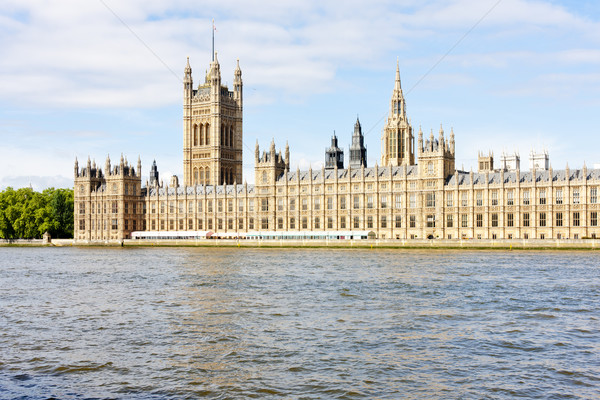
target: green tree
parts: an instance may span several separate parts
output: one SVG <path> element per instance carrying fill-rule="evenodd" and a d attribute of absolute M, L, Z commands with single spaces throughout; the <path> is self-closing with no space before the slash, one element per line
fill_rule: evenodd
<path fill-rule="evenodd" d="M 46 189 L 41 193 L 34 191 L 30 188 L 23 188 L 16 190 L 8 186 L 0 195 L 0 237 L 5 239 L 26 238 L 24 239 L 39 238 L 47 231 L 55 238 L 68 238 L 73 236 L 73 189 Z"/>

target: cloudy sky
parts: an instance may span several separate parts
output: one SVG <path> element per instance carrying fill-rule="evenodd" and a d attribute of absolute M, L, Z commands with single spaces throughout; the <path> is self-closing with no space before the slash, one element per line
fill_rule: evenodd
<path fill-rule="evenodd" d="M 476 168 L 477 152 L 492 150 L 498 160 L 502 152 L 519 152 L 526 170 L 529 151 L 547 149 L 554 169 L 600 164 L 600 4 L 595 0 L 566 1 L 498 0 L 376 0 L 372 1 L 266 0 L 261 2 L 210 0 L 200 3 L 189 0 L 0 0 L 0 188 L 31 185 L 35 188 L 72 186 L 73 163 L 76 156 L 83 163 L 89 156 L 102 165 L 108 153 L 114 161 L 123 153 L 133 163 L 141 156 L 145 177 L 154 158 L 163 177 L 182 173 L 182 75 L 187 55 L 190 59 L 195 83 L 200 82 L 211 58 L 211 21 L 214 17 L 217 29 L 215 40 L 224 83 L 232 83 L 236 58 L 240 60 L 244 84 L 244 178 L 253 183 L 253 151 L 256 140 L 265 148 L 274 137 L 278 148 L 290 144 L 292 168 L 320 167 L 334 130 L 347 153 L 357 114 L 365 131 L 369 166 L 380 160 L 381 132 L 388 110 L 398 58 L 409 117 L 415 130 L 455 129 L 458 167 Z"/>

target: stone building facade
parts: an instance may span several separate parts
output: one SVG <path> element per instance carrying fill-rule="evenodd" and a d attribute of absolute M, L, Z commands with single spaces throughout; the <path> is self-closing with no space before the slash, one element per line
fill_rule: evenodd
<path fill-rule="evenodd" d="M 129 239 L 134 231 L 180 232 L 185 231 L 207 231 L 237 235 L 258 231 L 372 231 L 381 239 L 550 239 L 600 237 L 598 190 L 600 186 L 600 169 L 555 170 L 543 163 L 525 171 L 503 162 L 500 169 L 493 169 L 492 161 L 476 172 L 458 170 L 455 165 L 455 137 L 452 129 L 448 138 L 441 126 L 436 136 L 432 130 L 426 138 L 420 128 L 416 143 L 406 112 L 398 68 L 390 106 L 390 114 L 383 130 L 381 164 L 368 168 L 361 153 L 365 150 L 361 138 L 353 139 L 359 157 L 345 169 L 332 162 L 331 168 L 290 171 L 290 151 L 286 143 L 285 151 L 277 151 L 274 140 L 261 154 L 258 142 L 255 148 L 255 185 L 241 184 L 242 122 L 242 84 L 239 63 L 236 68 L 233 93 L 221 85 L 219 64 L 215 57 L 204 84 L 193 91 L 189 61 L 184 70 L 184 178 L 181 186 L 175 178 L 170 185 L 159 182 L 156 164 L 152 166 L 151 179 L 142 185 L 140 160 L 134 169 L 122 156 L 119 165 L 112 167 L 108 158 L 104 170 L 89 161 L 82 169 L 75 161 L 75 240 L 85 242 Z M 358 121 L 354 136 L 362 135 Z"/>

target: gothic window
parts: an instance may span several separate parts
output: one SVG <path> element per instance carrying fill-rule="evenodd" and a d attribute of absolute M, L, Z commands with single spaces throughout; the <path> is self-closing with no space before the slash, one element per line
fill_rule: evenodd
<path fill-rule="evenodd" d="M 562 189 L 557 189 L 556 192 L 556 204 L 558 205 L 563 204 L 563 194 Z"/>
<path fill-rule="evenodd" d="M 514 225 L 514 217 L 513 213 L 508 213 L 507 216 L 507 226 L 509 227 L 513 227 Z"/>
<path fill-rule="evenodd" d="M 468 214 L 461 214 L 461 227 L 466 228 L 468 227 Z"/>
<path fill-rule="evenodd" d="M 580 226 L 580 213 L 578 212 L 574 212 L 573 215 L 573 226 L 577 227 Z"/>
<path fill-rule="evenodd" d="M 410 194 L 409 197 L 409 207 L 412 208 L 416 208 L 416 194 Z"/>
<path fill-rule="evenodd" d="M 262 183 L 267 183 L 268 178 L 267 176 L 267 172 L 265 171 L 263 171 L 262 176 Z"/>
<path fill-rule="evenodd" d="M 452 228 L 453 226 L 453 216 L 452 214 L 448 214 L 447 216 L 447 220 L 446 225 L 448 228 Z"/>
<path fill-rule="evenodd" d="M 476 214 L 476 226 L 478 227 L 482 227 L 483 225 L 483 215 L 481 214 Z"/>
<path fill-rule="evenodd" d="M 497 206 L 498 204 L 498 190 L 492 190 L 491 193 L 491 205 L 493 206 Z"/>
<path fill-rule="evenodd" d="M 397 209 L 401 209 L 402 205 L 401 195 L 395 195 L 395 208 Z"/>
<path fill-rule="evenodd" d="M 202 123 L 199 127 L 199 135 L 200 133 L 199 141 L 199 145 L 204 145 L 205 139 L 205 125 L 203 124 Z"/>
<path fill-rule="evenodd" d="M 194 146 L 198 146 L 198 125 L 195 124 L 193 128 L 193 144 Z"/>
<path fill-rule="evenodd" d="M 556 227 L 562 227 L 563 225 L 563 216 L 562 212 L 557 212 L 556 215 Z"/>
<path fill-rule="evenodd" d="M 597 188 L 591 188 L 590 191 L 590 203 L 592 204 L 596 204 L 597 202 Z"/>
<path fill-rule="evenodd" d="M 381 216 L 380 218 L 380 222 L 381 228 L 387 228 L 387 217 L 385 216 Z"/>
<path fill-rule="evenodd" d="M 540 189 L 539 196 L 539 204 L 541 205 L 545 205 L 546 203 L 546 193 L 545 189 Z"/>
<path fill-rule="evenodd" d="M 453 193 L 447 193 L 447 207 L 453 207 Z"/>
<path fill-rule="evenodd" d="M 573 204 L 578 204 L 580 203 L 579 190 L 580 189 L 574 189 L 573 192 Z"/>
<path fill-rule="evenodd" d="M 523 204 L 525 205 L 529 205 L 530 203 L 529 191 L 527 190 L 523 192 Z"/>
<path fill-rule="evenodd" d="M 498 227 L 498 215 L 497 213 L 493 213 L 491 216 L 491 223 L 492 227 Z"/>
<path fill-rule="evenodd" d="M 590 213 L 590 226 L 598 226 L 598 213 L 594 211 Z"/>
<path fill-rule="evenodd" d="M 427 227 L 435 227 L 435 215 L 427 215 Z"/>
<path fill-rule="evenodd" d="M 210 124 L 206 124 L 205 127 L 205 145 L 210 145 Z"/>
<path fill-rule="evenodd" d="M 397 228 L 401 228 L 401 218 L 403 218 L 399 215 L 396 215 L 395 218 L 395 227 Z"/>
<path fill-rule="evenodd" d="M 514 205 L 514 193 L 512 189 L 507 191 L 507 205 L 510 206 Z"/>
<path fill-rule="evenodd" d="M 433 162 L 429 162 L 427 167 L 428 169 L 428 173 L 429 175 L 433 175 L 434 173 L 434 167 Z"/>
<path fill-rule="evenodd" d="M 463 207 L 467 207 L 468 205 L 468 193 L 466 192 L 462 192 L 461 195 L 461 206 Z"/>
<path fill-rule="evenodd" d="M 523 216 L 523 225 L 524 227 L 528 227 L 530 226 L 530 222 L 529 213 L 524 213 Z"/>
<path fill-rule="evenodd" d="M 426 207 L 435 207 L 435 193 L 433 192 L 428 192 L 426 196 Z"/>
<path fill-rule="evenodd" d="M 387 208 L 387 197 L 386 195 L 382 195 L 380 201 L 381 199 L 381 208 L 383 209 Z"/>
<path fill-rule="evenodd" d="M 198 170 L 196 167 L 194 170 L 194 180 L 193 184 L 196 185 L 198 184 L 198 180 L 199 176 L 198 174 Z"/>
<path fill-rule="evenodd" d="M 546 225 L 546 213 L 540 213 L 539 216 L 539 226 L 541 227 L 545 227 Z"/>

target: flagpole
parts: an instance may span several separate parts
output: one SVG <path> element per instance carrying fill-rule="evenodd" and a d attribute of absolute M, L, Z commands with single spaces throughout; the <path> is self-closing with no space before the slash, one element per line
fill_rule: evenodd
<path fill-rule="evenodd" d="M 214 32 L 215 30 L 214 19 L 213 17 L 212 24 L 212 62 L 214 62 Z"/>

